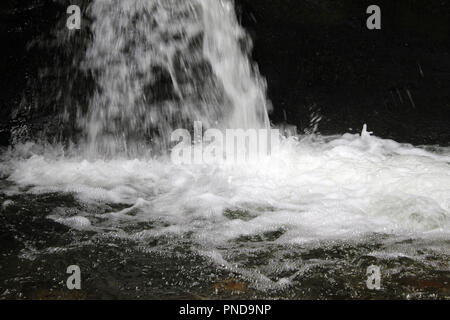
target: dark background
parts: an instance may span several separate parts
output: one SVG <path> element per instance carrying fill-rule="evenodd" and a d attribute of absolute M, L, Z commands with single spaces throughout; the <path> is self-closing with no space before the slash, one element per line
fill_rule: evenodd
<path fill-rule="evenodd" d="M 416 144 L 434 144 L 449 145 L 450 135 L 450 0 L 271 0 L 236 0 L 238 15 L 254 41 L 253 57 L 268 83 L 268 95 L 274 106 L 271 118 L 274 123 L 282 122 L 286 113 L 287 122 L 296 125 L 300 131 L 308 128 L 312 113 L 323 116 L 318 128 L 321 133 L 328 134 L 360 131 L 364 123 L 379 136 Z M 0 143 L 5 145 L 21 136 L 19 129 L 27 122 L 26 136 L 44 128 L 61 126 L 51 117 L 56 109 L 70 101 L 87 99 L 93 87 L 91 77 L 74 69 L 72 59 L 77 60 L 86 42 L 79 40 L 90 35 L 88 28 L 81 29 L 79 36 L 67 40 L 71 46 L 59 47 L 52 41 L 56 35 L 52 32 L 66 14 L 67 1 L 2 0 L 0 5 L 1 19 L 0 39 L 2 46 L 0 53 L 0 69 L 2 84 L 0 91 Z M 372 4 L 380 5 L 382 13 L 382 30 L 367 30 L 366 25 L 366 8 Z M 59 81 L 58 73 L 72 74 L 73 78 L 69 85 Z M 86 1 L 78 0 L 69 3 L 86 6 Z M 45 46 L 34 45 L 39 38 Z M 48 71 L 42 75 L 43 64 Z M 61 89 L 69 95 L 60 94 Z M 42 97 L 42 91 L 49 92 Z"/>
<path fill-rule="evenodd" d="M 254 58 L 258 61 L 261 73 L 267 77 L 269 96 L 274 104 L 273 121 L 283 120 L 282 109 L 286 110 L 288 121 L 303 128 L 308 125 L 310 108 L 318 109 L 324 118 L 319 127 L 321 133 L 342 133 L 353 129 L 359 131 L 365 121 L 378 136 L 415 143 L 437 143 L 448 145 L 450 134 L 450 1 L 386 0 L 367 1 L 361 0 L 281 0 L 277 1 L 263 0 L 239 0 L 243 23 L 251 33 L 255 42 Z M 366 9 L 371 3 L 380 6 L 382 14 L 382 30 L 368 30 L 366 26 Z M 410 101 L 406 89 L 410 92 L 414 105 Z"/>

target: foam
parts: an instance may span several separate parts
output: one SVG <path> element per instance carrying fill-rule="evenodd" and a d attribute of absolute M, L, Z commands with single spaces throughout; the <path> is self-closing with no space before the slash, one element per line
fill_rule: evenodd
<path fill-rule="evenodd" d="M 11 161 L 12 172 L 8 179 L 21 186 L 31 186 L 28 192 L 35 193 L 60 191 L 74 193 L 81 201 L 90 202 L 123 203 L 129 205 L 128 209 L 110 213 L 111 217 L 140 221 L 165 220 L 169 225 L 154 228 L 145 233 L 145 237 L 158 237 L 163 234 L 180 235 L 192 232 L 199 243 L 216 245 L 244 237 L 279 231 L 280 235 L 274 242 L 281 243 L 305 243 L 322 239 L 349 239 L 372 233 L 399 234 L 425 234 L 430 231 L 448 234 L 450 217 L 450 156 L 449 152 L 433 153 L 422 149 L 367 135 L 346 134 L 342 136 L 326 137 L 308 136 L 284 140 L 278 153 L 258 163 L 236 164 L 175 166 L 166 158 L 131 160 L 90 161 L 59 157 L 54 159 L 39 155 L 18 161 Z M 227 211 L 236 213 L 234 219 L 226 215 Z"/>
<path fill-rule="evenodd" d="M 240 275 L 258 290 L 282 290 L 294 284 L 297 278 L 316 269 L 346 262 L 332 261 L 320 256 L 309 259 L 290 257 L 290 253 L 307 250 L 334 250 L 333 246 L 357 248 L 374 247 L 372 252 L 362 248 L 360 254 L 380 260 L 406 258 L 423 263 L 437 270 L 449 267 L 439 262 L 448 260 L 450 231 L 450 151 L 434 147 L 433 152 L 368 135 L 345 134 L 341 136 L 321 137 L 312 135 L 282 140 L 278 153 L 254 163 L 175 166 L 167 158 L 98 160 L 88 161 L 73 157 L 55 156 L 53 152 L 21 157 L 11 155 L 2 163 L 11 185 L 5 194 L 56 192 L 71 193 L 84 204 L 82 213 L 59 208 L 47 217 L 72 229 L 93 232 L 106 243 L 117 240 L 135 243 L 135 249 L 147 254 L 154 253 L 166 255 L 176 254 L 177 245 L 204 257 L 218 267 Z M 249 266 L 247 262 L 260 255 L 272 257 Z M 101 213 L 96 209 L 99 205 L 104 208 L 117 207 L 122 208 Z"/>
<path fill-rule="evenodd" d="M 91 223 L 89 219 L 85 217 L 81 216 L 76 216 L 65 218 L 60 217 L 52 215 L 51 215 L 47 218 L 54 220 L 54 221 L 67 226 L 73 229 L 80 230 L 89 230 L 91 226 Z"/>

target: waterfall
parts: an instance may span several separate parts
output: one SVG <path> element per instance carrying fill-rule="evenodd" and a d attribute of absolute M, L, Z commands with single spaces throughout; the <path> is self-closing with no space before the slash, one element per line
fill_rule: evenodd
<path fill-rule="evenodd" d="M 194 121 L 201 121 L 205 128 L 254 128 L 267 127 L 269 123 L 267 112 L 270 106 L 266 99 L 266 86 L 257 69 L 248 59 L 251 42 L 243 29 L 238 23 L 232 0 L 94 0 L 88 10 L 94 21 L 91 27 L 93 38 L 87 50 L 83 68 L 93 74 L 98 87 L 90 102 L 87 114 L 79 111 L 78 122 L 85 133 L 87 147 L 90 153 L 113 156 L 119 154 L 138 154 L 150 147 L 163 150 L 168 147 L 171 130 L 179 128 L 191 128 Z"/>

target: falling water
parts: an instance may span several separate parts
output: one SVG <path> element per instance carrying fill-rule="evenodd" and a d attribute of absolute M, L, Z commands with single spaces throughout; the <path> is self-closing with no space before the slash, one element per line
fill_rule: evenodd
<path fill-rule="evenodd" d="M 11 239 L 11 249 L 5 256 L 0 280 L 8 284 L 12 297 L 21 297 L 21 288 L 33 287 L 36 283 L 53 283 L 63 261 L 80 264 L 92 297 L 116 290 L 119 297 L 209 297 L 218 294 L 225 298 L 235 293 L 220 292 L 231 278 L 239 282 L 234 288 L 244 288 L 239 297 L 343 298 L 378 297 L 448 297 L 448 285 L 450 222 L 450 149 L 432 146 L 418 147 L 376 137 L 364 127 L 362 133 L 325 136 L 310 134 L 282 139 L 279 151 L 257 163 L 194 165 L 174 165 L 164 156 L 127 158 L 120 155 L 136 155 L 149 148 L 166 148 L 171 129 L 190 126 L 194 120 L 201 120 L 205 127 L 230 128 L 256 128 L 268 125 L 264 82 L 248 59 L 249 42 L 243 29 L 238 25 L 231 0 L 96 0 L 90 5 L 93 39 L 87 51 L 83 67 L 94 75 L 98 86 L 86 114 L 80 111 L 78 121 L 85 131 L 87 148 L 94 157 L 43 152 L 31 143 L 16 146 L 13 151 L 3 154 L 0 164 L 2 210 L 0 230 L 5 239 Z M 372 293 L 365 288 L 366 266 L 380 265 L 383 271 L 383 289 Z M 425 289 L 416 279 L 426 279 L 435 286 Z M 33 270 L 32 282 L 26 270 Z"/>
<path fill-rule="evenodd" d="M 98 87 L 90 103 L 88 115 L 81 116 L 79 122 L 87 134 L 88 147 L 92 152 L 112 155 L 124 152 L 133 154 L 149 147 L 151 141 L 153 147 L 167 147 L 171 131 L 177 128 L 190 128 L 194 121 L 201 121 L 205 127 L 226 128 L 259 128 L 268 126 L 267 106 L 264 81 L 259 77 L 258 70 L 248 60 L 250 41 L 237 22 L 232 2 L 228 0 L 118 0 L 114 1 L 96 0 L 90 6 L 90 13 L 94 20 L 92 27 L 93 39 L 87 51 L 84 67 L 96 75 Z"/>

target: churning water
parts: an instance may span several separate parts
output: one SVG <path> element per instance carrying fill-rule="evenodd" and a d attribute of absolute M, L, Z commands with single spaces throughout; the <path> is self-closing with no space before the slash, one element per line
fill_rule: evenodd
<path fill-rule="evenodd" d="M 6 296 L 44 297 L 62 295 L 66 266 L 77 263 L 84 273 L 84 297 L 261 297 L 310 298 L 351 297 L 449 297 L 450 185 L 450 150 L 438 147 L 415 147 L 372 136 L 364 127 L 362 133 L 328 137 L 307 135 L 283 138 L 278 152 L 256 163 L 209 165 L 173 165 L 167 156 L 142 156 L 141 149 L 155 147 L 146 140 L 147 134 L 160 145 L 167 148 L 171 130 L 198 120 L 212 128 L 262 128 L 268 125 L 265 85 L 246 56 L 246 35 L 237 22 L 232 3 L 224 0 L 184 1 L 168 0 L 110 1 L 96 0 L 91 4 L 93 40 L 87 51 L 84 68 L 95 70 L 99 89 L 92 98 L 88 114 L 79 116 L 80 125 L 85 129 L 89 158 L 52 147 L 28 143 L 4 153 L 0 169 L 3 176 L 1 197 L 4 241 L 2 281 Z M 382 270 L 382 290 L 372 292 L 366 288 L 366 267 L 377 264 Z"/>

